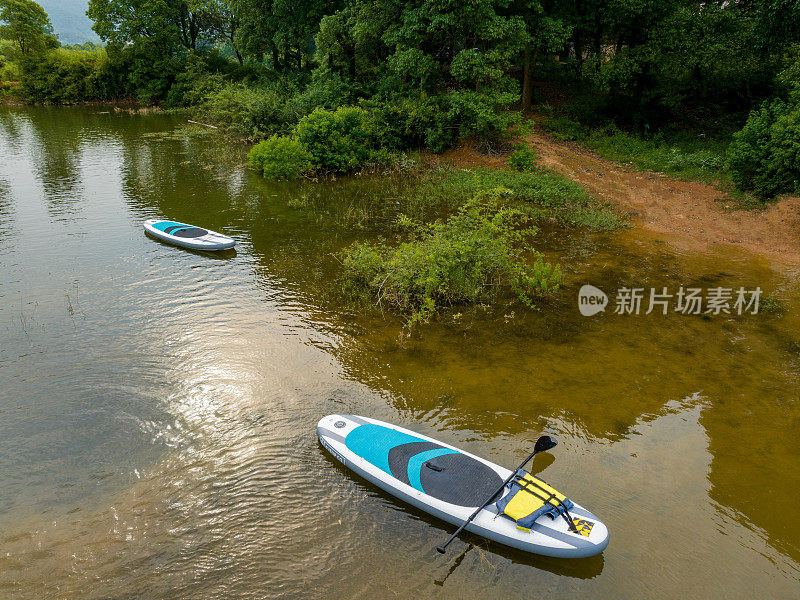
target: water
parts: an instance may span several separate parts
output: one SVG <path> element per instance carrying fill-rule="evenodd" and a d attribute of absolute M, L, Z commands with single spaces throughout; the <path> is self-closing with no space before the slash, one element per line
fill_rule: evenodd
<path fill-rule="evenodd" d="M 214 138 L 171 134 L 180 118 L 99 110 L 0 107 L 0 598 L 300 598 L 530 597 L 553 598 L 797 597 L 800 592 L 800 526 L 793 512 L 800 483 L 800 300 L 797 269 L 726 249 L 699 252 L 637 230 L 599 235 L 546 230 L 538 243 L 567 270 L 568 287 L 534 313 L 513 303 L 452 314 L 404 339 L 399 318 L 349 307 L 337 296 L 335 251 L 354 239 L 374 237 L 404 183 L 367 178 L 316 184 L 270 184 L 239 166 L 242 149 L 223 146 Z M 322 414 L 350 411 L 396 422 L 509 466 L 519 462 L 542 431 L 562 440 L 550 459 L 536 459 L 535 470 L 604 519 L 612 533 L 611 545 L 601 557 L 572 561 L 530 556 L 465 536 L 444 559 L 434 549 L 453 529 L 396 502 L 338 466 L 318 447 L 313 426 Z M 694 316 L 579 316 L 574 298 L 585 281 L 611 292 L 622 286 L 759 286 L 782 297 L 787 313 L 705 318 Z M 145 237 L 140 222 L 155 215 L 197 223 L 238 237 L 238 250 L 218 257 L 176 249 Z"/>

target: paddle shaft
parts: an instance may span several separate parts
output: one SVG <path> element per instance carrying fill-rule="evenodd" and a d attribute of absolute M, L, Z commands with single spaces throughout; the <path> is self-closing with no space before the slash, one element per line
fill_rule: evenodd
<path fill-rule="evenodd" d="M 479 513 L 484 508 L 493 500 L 498 493 L 502 491 L 515 475 L 519 469 L 521 469 L 536 455 L 538 451 L 534 450 L 519 466 L 516 470 L 514 470 L 498 489 L 479 507 L 477 509 L 451 536 L 443 545 L 436 548 L 439 553 L 444 554 L 447 547 L 461 532 Z"/>

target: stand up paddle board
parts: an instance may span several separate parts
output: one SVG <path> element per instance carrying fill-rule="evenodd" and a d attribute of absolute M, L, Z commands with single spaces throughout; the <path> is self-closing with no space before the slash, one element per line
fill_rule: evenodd
<path fill-rule="evenodd" d="M 461 525 L 512 474 L 510 470 L 431 438 L 382 421 L 359 416 L 334 414 L 322 418 L 317 425 L 317 435 L 322 445 L 338 460 L 356 473 L 383 490 L 424 511 L 454 525 Z M 520 529 L 517 523 L 499 510 L 495 502 L 514 492 L 507 486 L 466 526 L 466 530 L 502 544 L 533 553 L 558 557 L 588 557 L 602 552 L 610 542 L 608 530 L 598 517 L 574 502 L 567 514 L 575 526 L 569 526 L 564 515 L 543 514 L 527 529 Z"/>
<path fill-rule="evenodd" d="M 143 226 L 146 232 L 159 239 L 174 245 L 200 250 L 208 250 L 213 251 L 233 248 L 236 240 L 222 234 L 191 225 L 167 220 L 151 219 L 144 222 Z"/>

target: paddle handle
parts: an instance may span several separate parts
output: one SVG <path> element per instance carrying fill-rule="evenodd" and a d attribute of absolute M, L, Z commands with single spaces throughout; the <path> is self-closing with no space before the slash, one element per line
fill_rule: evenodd
<path fill-rule="evenodd" d="M 508 484 L 515 475 L 518 470 L 523 468 L 536 454 L 538 450 L 534 450 L 520 465 L 517 470 L 513 471 L 498 489 L 480 506 L 476 510 L 450 537 L 442 546 L 437 546 L 436 549 L 440 554 L 444 554 L 447 547 L 481 511 L 484 508 L 493 500 L 498 493 L 502 491 L 504 487 Z"/>

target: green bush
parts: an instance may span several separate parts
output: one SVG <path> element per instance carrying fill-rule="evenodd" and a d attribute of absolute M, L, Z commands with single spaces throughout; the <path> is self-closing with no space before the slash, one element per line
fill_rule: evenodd
<path fill-rule="evenodd" d="M 12 41 L 0 39 L 0 83 L 15 82 L 19 81 L 20 75 L 16 58 L 18 51 Z"/>
<path fill-rule="evenodd" d="M 744 190 L 752 190 L 757 197 L 764 199 L 769 198 L 781 193 L 800 193 L 800 106 L 775 100 L 751 113 L 744 127 L 734 135 L 728 150 L 728 165 L 733 179 L 738 188 Z"/>
<path fill-rule="evenodd" d="M 394 149 L 418 148 L 426 143 L 428 131 L 443 122 L 446 118 L 437 98 L 423 93 L 412 97 L 393 95 L 386 99 L 373 98 L 368 100 L 363 100 L 360 105 L 369 112 L 384 146 Z"/>
<path fill-rule="evenodd" d="M 519 144 L 511 154 L 508 161 L 509 166 L 514 169 L 523 172 L 530 172 L 534 170 L 536 153 L 534 149 L 525 144 Z"/>
<path fill-rule="evenodd" d="M 113 97 L 115 90 L 108 83 L 108 57 L 104 49 L 86 51 L 60 48 L 38 55 L 24 58 L 20 63 L 22 82 L 22 93 L 29 102 L 42 103 L 67 104 L 93 100 L 105 100 Z"/>
<path fill-rule="evenodd" d="M 542 124 L 558 141 L 579 141 L 586 138 L 589 132 L 587 128 L 582 125 L 577 121 L 568 117 L 557 117 L 547 116 L 542 119 Z"/>
<path fill-rule="evenodd" d="M 248 155 L 249 163 L 260 170 L 265 178 L 280 180 L 298 178 L 311 169 L 311 155 L 305 148 L 302 143 L 295 138 L 291 137 L 273 135 L 252 148 Z"/>
<path fill-rule="evenodd" d="M 273 87 L 253 87 L 243 83 L 228 83 L 208 92 L 201 107 L 201 113 L 208 119 L 225 126 L 235 133 L 251 139 L 258 139 L 288 130 L 284 110 L 287 92 L 278 90 Z"/>
<path fill-rule="evenodd" d="M 483 137 L 489 137 L 503 134 L 507 129 L 520 122 L 520 115 L 507 109 L 519 100 L 518 94 L 499 91 L 477 91 L 465 89 L 458 89 L 448 93 L 445 99 L 445 104 L 447 108 L 447 119 L 457 130 L 460 136 L 464 137 L 476 135 Z"/>
<path fill-rule="evenodd" d="M 312 155 L 313 166 L 317 169 L 329 172 L 352 172 L 367 166 L 385 162 L 390 158 L 390 153 L 381 143 L 380 129 L 365 109 L 355 106 L 342 106 L 333 111 L 318 108 L 300 120 L 294 131 L 298 139 Z"/>
<path fill-rule="evenodd" d="M 416 225 L 416 238 L 394 248 L 379 244 L 357 243 L 342 251 L 345 291 L 351 294 L 365 294 L 377 298 L 378 302 L 401 311 L 409 316 L 408 325 L 427 320 L 443 306 L 477 303 L 505 288 L 511 288 L 524 304 L 534 307 L 532 298 L 557 289 L 562 280 L 561 268 L 545 262 L 540 254 L 531 249 L 530 240 L 536 230 L 519 211 L 500 205 L 500 199 L 509 192 L 499 188 L 477 195 L 446 220 L 426 226 Z"/>

